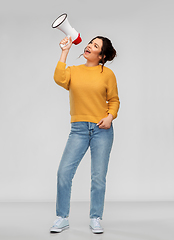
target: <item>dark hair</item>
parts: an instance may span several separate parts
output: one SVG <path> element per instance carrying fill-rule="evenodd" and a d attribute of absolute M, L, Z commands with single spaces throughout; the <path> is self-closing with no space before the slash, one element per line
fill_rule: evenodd
<path fill-rule="evenodd" d="M 94 38 L 89 42 L 91 42 L 97 38 L 102 40 L 103 42 L 103 44 L 100 54 L 102 57 L 102 58 L 99 63 L 102 63 L 103 67 L 104 65 L 107 61 L 111 61 L 115 58 L 116 54 L 117 56 L 116 51 L 113 46 L 111 42 L 108 38 L 100 36 L 98 36 Z"/>
<path fill-rule="evenodd" d="M 103 68 L 104 64 L 108 61 L 112 61 L 115 57 L 116 56 L 117 56 L 116 50 L 114 48 L 111 42 L 108 38 L 102 36 L 98 36 L 94 38 L 89 42 L 91 42 L 97 38 L 102 40 L 103 42 L 103 44 L 100 54 L 102 57 L 102 59 L 98 62 L 102 64 L 102 71 L 103 73 Z"/>
<path fill-rule="evenodd" d="M 102 40 L 103 41 L 103 45 L 101 51 L 99 55 L 103 56 L 102 57 L 102 59 L 98 62 L 102 64 L 102 71 L 103 73 L 103 68 L 104 64 L 108 61 L 112 61 L 117 55 L 116 51 L 113 46 L 111 42 L 108 38 L 102 36 L 98 36 L 94 38 L 88 43 L 90 43 L 97 38 Z M 82 53 L 79 57 L 83 55 Z"/>

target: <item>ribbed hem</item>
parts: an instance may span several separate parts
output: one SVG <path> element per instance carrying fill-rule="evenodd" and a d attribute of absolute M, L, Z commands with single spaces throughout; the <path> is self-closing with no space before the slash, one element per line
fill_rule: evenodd
<path fill-rule="evenodd" d="M 88 116 L 84 115 L 73 115 L 75 116 L 71 116 L 71 122 L 81 122 L 79 121 L 86 122 L 92 122 L 97 124 L 102 118 L 107 117 L 107 116 L 108 115 L 99 117 L 95 116 L 90 116 L 86 115 Z"/>
<path fill-rule="evenodd" d="M 58 60 L 57 67 L 59 65 L 60 66 L 64 68 L 66 67 L 66 63 L 59 61 Z M 62 65 L 63 66 L 61 66 L 61 65 Z"/>
<path fill-rule="evenodd" d="M 117 117 L 117 113 L 111 110 L 108 110 L 108 115 L 109 113 L 113 115 L 113 119 L 115 119 Z"/>

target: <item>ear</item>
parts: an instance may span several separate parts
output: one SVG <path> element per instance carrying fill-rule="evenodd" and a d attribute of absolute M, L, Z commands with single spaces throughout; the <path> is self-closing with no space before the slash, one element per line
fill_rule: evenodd
<path fill-rule="evenodd" d="M 99 55 L 100 61 L 102 59 L 102 55 Z M 107 55 L 104 55 L 104 59 L 106 56 Z"/>
<path fill-rule="evenodd" d="M 102 58 L 102 56 L 100 54 L 99 57 L 100 61 Z M 104 59 L 106 56 L 107 55 L 104 55 Z"/>

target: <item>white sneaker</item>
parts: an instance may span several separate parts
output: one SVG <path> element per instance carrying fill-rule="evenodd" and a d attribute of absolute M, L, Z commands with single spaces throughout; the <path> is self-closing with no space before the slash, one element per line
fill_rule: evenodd
<path fill-rule="evenodd" d="M 50 233 L 59 233 L 68 228 L 69 228 L 69 222 L 68 218 L 66 218 L 58 217 L 54 222 L 53 226 L 50 228 Z"/>
<path fill-rule="evenodd" d="M 89 225 L 91 230 L 92 230 L 93 233 L 100 234 L 104 232 L 104 231 L 100 224 L 100 218 L 94 218 L 90 219 L 90 225 Z"/>

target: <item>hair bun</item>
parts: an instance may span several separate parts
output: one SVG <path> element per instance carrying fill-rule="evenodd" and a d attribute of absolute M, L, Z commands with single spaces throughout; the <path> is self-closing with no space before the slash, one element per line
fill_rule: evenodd
<path fill-rule="evenodd" d="M 113 48 L 109 51 L 108 52 L 107 56 L 108 54 L 108 61 L 111 61 L 115 58 L 116 54 L 116 50 L 112 47 Z"/>
<path fill-rule="evenodd" d="M 113 46 L 111 42 L 108 38 L 100 36 L 95 37 L 98 38 L 102 40 L 103 42 L 103 44 L 101 54 L 102 58 L 100 62 L 104 65 L 107 61 L 111 61 L 115 58 L 116 54 L 116 51 Z"/>

